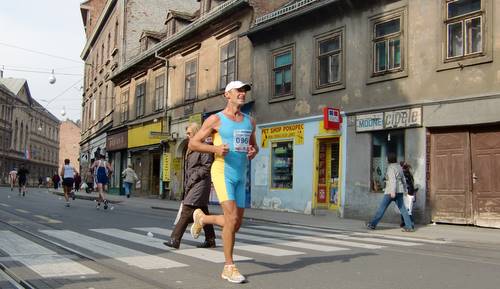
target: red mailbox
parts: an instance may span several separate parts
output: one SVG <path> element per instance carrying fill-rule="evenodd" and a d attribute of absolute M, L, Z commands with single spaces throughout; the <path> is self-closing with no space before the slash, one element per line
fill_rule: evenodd
<path fill-rule="evenodd" d="M 335 108 L 325 107 L 324 109 L 323 107 L 324 123 L 324 128 L 327 130 L 338 130 L 340 129 L 340 125 L 342 122 L 342 117 L 340 114 L 340 109 Z"/>

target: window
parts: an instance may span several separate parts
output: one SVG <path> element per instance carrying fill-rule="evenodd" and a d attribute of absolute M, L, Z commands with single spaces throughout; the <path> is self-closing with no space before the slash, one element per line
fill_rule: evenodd
<path fill-rule="evenodd" d="M 104 98 L 102 100 L 104 108 L 104 113 L 105 115 L 107 111 L 108 97 L 108 84 L 106 84 L 104 91 Z"/>
<path fill-rule="evenodd" d="M 106 54 L 108 58 L 110 57 L 110 53 L 111 39 L 111 32 L 108 33 L 107 44 L 107 52 Z"/>
<path fill-rule="evenodd" d="M 154 110 L 159 110 L 163 108 L 164 96 L 164 90 L 165 74 L 159 74 L 155 79 L 155 105 Z"/>
<path fill-rule="evenodd" d="M 483 18 L 481 8 L 481 0 L 455 0 L 446 3 L 446 20 L 447 42 L 447 59 L 467 56 L 483 52 L 482 35 L 482 25 Z"/>
<path fill-rule="evenodd" d="M 96 119 L 96 114 L 97 110 L 96 105 L 97 107 L 96 103 L 96 99 L 94 98 L 92 101 L 91 106 L 92 116 L 92 120 L 95 121 Z"/>
<path fill-rule="evenodd" d="M 118 21 L 115 22 L 114 37 L 114 48 L 117 48 L 118 39 L 118 35 L 119 31 L 118 32 L 119 25 Z"/>
<path fill-rule="evenodd" d="M 197 78 L 196 80 L 197 74 L 197 60 L 195 59 L 186 63 L 185 68 L 185 101 L 195 100 L 196 96 L 196 88 L 197 82 L 196 84 Z"/>
<path fill-rule="evenodd" d="M 292 81 L 293 77 L 292 72 L 293 58 L 293 54 L 292 49 L 288 48 L 288 49 L 273 53 L 273 74 L 272 78 L 273 86 L 273 97 L 279 97 L 288 95 L 292 94 Z"/>
<path fill-rule="evenodd" d="M 372 148 L 371 171 L 371 190 L 377 192 L 382 192 L 385 186 L 385 175 L 388 164 L 387 157 L 388 153 L 395 153 L 398 161 L 404 160 L 404 130 L 394 130 L 392 131 L 388 131 L 374 132 L 372 135 Z"/>
<path fill-rule="evenodd" d="M 271 162 L 272 166 L 271 171 L 271 175 L 272 179 L 271 188 L 276 189 L 291 189 L 293 182 L 293 141 L 285 141 L 273 142 L 271 145 L 272 149 L 271 156 Z"/>
<path fill-rule="evenodd" d="M 401 59 L 402 47 L 402 25 L 401 16 L 397 16 L 399 17 L 383 21 L 375 22 L 373 29 L 373 54 L 374 64 L 373 72 L 377 74 L 403 70 L 402 69 L 402 63 Z"/>
<path fill-rule="evenodd" d="M 316 69 L 317 73 L 316 78 L 316 89 L 333 86 L 333 85 L 338 84 L 343 80 L 341 76 L 342 70 L 343 54 L 342 35 L 340 31 L 335 33 L 330 33 L 321 37 L 316 40 L 316 56 L 317 54 Z"/>
<path fill-rule="evenodd" d="M 136 100 L 136 117 L 139 117 L 144 115 L 144 110 L 145 86 L 145 82 L 142 83 L 137 85 L 136 88 L 135 94 Z"/>
<path fill-rule="evenodd" d="M 128 90 L 124 92 L 123 92 L 121 96 L 121 115 L 120 119 L 122 123 L 128 120 L 129 115 L 128 111 L 129 107 L 129 92 Z"/>
<path fill-rule="evenodd" d="M 103 41 L 101 48 L 101 65 L 103 65 L 105 60 L 105 46 Z"/>
<path fill-rule="evenodd" d="M 236 76 L 236 41 L 234 40 L 221 47 L 220 56 L 220 89 L 224 89 L 229 82 L 235 80 Z"/>

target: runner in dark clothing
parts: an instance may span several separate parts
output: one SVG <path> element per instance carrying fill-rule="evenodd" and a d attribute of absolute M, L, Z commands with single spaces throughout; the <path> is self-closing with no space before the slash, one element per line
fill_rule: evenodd
<path fill-rule="evenodd" d="M 29 173 L 29 171 L 22 165 L 18 172 L 19 190 L 19 195 L 23 194 L 21 195 L 24 197 L 26 193 L 27 176 Z"/>

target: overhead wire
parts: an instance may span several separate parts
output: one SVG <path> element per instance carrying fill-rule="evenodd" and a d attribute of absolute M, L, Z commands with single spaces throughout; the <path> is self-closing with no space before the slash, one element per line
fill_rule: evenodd
<path fill-rule="evenodd" d="M 30 49 L 2 42 L 0 42 L 0 45 L 22 50 L 34 53 L 51 57 L 60 59 L 77 63 L 83 63 L 83 61 L 79 61 L 72 59 L 64 57 L 51 54 L 43 52 Z"/>

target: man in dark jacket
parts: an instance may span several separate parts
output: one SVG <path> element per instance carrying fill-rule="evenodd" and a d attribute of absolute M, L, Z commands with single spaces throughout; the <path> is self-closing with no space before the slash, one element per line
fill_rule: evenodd
<path fill-rule="evenodd" d="M 188 149 L 185 156 L 184 167 L 184 184 L 183 203 L 179 220 L 171 234 L 171 239 L 164 242 L 164 245 L 178 249 L 183 235 L 189 223 L 193 223 L 193 212 L 197 209 L 201 209 L 205 214 L 209 214 L 208 205 L 211 187 L 211 180 L 210 171 L 212 163 L 214 159 L 213 154 L 196 152 Z M 205 233 L 205 242 L 198 245 L 199 248 L 212 248 L 216 246 L 215 241 L 215 233 L 213 225 L 208 225 L 203 228 Z M 195 135 L 200 127 L 197 123 L 191 123 L 186 130 L 186 134 L 188 139 Z"/>

